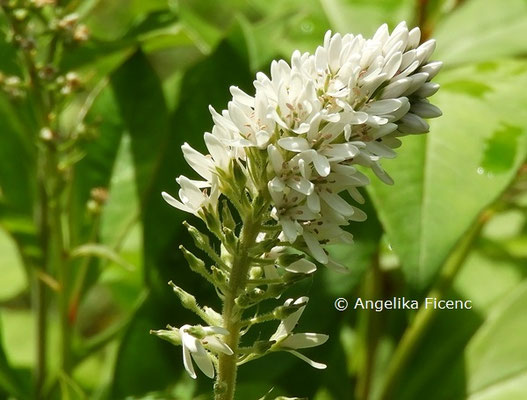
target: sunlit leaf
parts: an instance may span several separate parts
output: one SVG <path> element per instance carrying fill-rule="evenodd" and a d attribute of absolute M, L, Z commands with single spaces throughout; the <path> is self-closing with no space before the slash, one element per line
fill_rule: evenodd
<path fill-rule="evenodd" d="M 438 40 L 438 49 L 434 57 L 443 61 L 449 66 L 456 64 L 494 60 L 501 57 L 525 55 L 527 48 L 527 42 L 525 38 L 527 34 L 527 3 L 523 0 L 509 0 L 505 2 L 501 0 L 473 0 L 462 2 L 461 6 L 439 24 L 433 35 Z"/>
<path fill-rule="evenodd" d="M 525 128 L 527 97 L 523 89 L 527 82 L 527 64 L 523 62 L 504 62 L 500 63 L 477 65 L 445 73 L 438 79 L 447 86 L 432 99 L 441 108 L 444 115 L 431 123 L 431 130 L 429 134 L 417 137 L 406 137 L 397 159 L 387 161 L 383 164 L 396 182 L 393 187 L 382 184 L 374 176 L 370 192 L 394 250 L 400 256 L 404 272 L 413 286 L 423 288 L 429 284 L 455 243 L 464 233 L 478 214 L 498 197 L 516 174 L 516 170 L 525 157 L 527 150 L 527 132 Z M 488 85 L 493 90 L 480 93 L 469 91 L 449 90 L 449 82 L 458 80 L 462 76 L 470 76 L 472 81 Z M 500 145 L 510 131 L 506 155 L 494 148 Z M 513 103 L 503 99 L 514 99 Z"/>

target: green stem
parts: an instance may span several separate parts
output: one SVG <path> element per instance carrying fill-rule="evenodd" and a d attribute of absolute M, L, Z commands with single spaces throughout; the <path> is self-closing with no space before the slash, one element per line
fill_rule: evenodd
<path fill-rule="evenodd" d="M 69 270 L 65 258 L 65 252 L 62 229 L 61 213 L 58 209 L 54 211 L 54 216 L 53 228 L 55 231 L 52 236 L 54 242 L 56 247 L 56 258 L 55 263 L 60 284 L 60 289 L 58 296 L 60 315 L 60 343 L 62 366 L 64 373 L 69 374 L 71 365 L 70 361 L 71 339 L 71 326 L 69 318 Z"/>
<path fill-rule="evenodd" d="M 421 307 L 418 311 L 413 322 L 407 329 L 397 347 L 388 367 L 381 393 L 378 400 L 389 400 L 394 398 L 394 390 L 396 389 L 400 374 L 404 371 L 405 366 L 417 348 L 430 325 L 433 321 L 437 311 L 434 307 L 428 308 Z M 472 244 L 479 234 L 484 224 L 489 219 L 493 212 L 491 209 L 482 214 L 460 242 L 457 249 L 444 265 L 436 285 L 432 288 L 427 297 L 441 299 L 445 296 L 469 253 Z"/>
<path fill-rule="evenodd" d="M 232 355 L 220 354 L 219 359 L 218 374 L 215 389 L 215 400 L 233 400 L 236 383 L 238 350 L 240 338 L 240 330 L 242 326 L 242 310 L 236 306 L 235 301 L 238 296 L 245 288 L 247 284 L 248 275 L 248 271 L 251 265 L 249 255 L 249 251 L 254 245 L 261 226 L 261 216 L 256 216 L 251 212 L 248 217 L 244 222 L 237 251 L 234 258 L 230 275 L 229 289 L 225 297 L 222 316 L 225 328 L 230 332 L 226 339 L 226 343 L 233 351 Z"/>
<path fill-rule="evenodd" d="M 379 333 L 380 315 L 373 310 L 369 310 L 360 316 L 363 317 L 362 342 L 364 345 L 365 356 L 364 354 L 364 361 L 360 369 L 356 388 L 357 398 L 361 400 L 365 400 L 369 399 L 371 392 L 372 377 L 374 370 L 375 358 L 379 337 Z M 366 274 L 364 282 L 364 298 L 382 298 L 382 274 L 379 264 L 379 254 L 377 250 L 373 256 L 371 270 Z"/>

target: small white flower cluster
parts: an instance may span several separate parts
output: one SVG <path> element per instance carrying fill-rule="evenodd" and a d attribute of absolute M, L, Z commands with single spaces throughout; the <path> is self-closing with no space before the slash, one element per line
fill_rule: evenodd
<path fill-rule="evenodd" d="M 210 378 L 214 378 L 215 374 L 214 364 L 217 362 L 216 357 L 219 353 L 230 355 L 234 354 L 232 350 L 224 341 L 222 337 L 230 333 L 222 327 L 212 326 L 190 325 L 186 324 L 178 329 L 170 326 L 165 330 L 152 331 L 150 332 L 172 343 L 182 346 L 183 361 L 185 369 L 192 379 L 196 379 L 197 375 L 192 361 L 194 361 L 203 373 Z"/>
<path fill-rule="evenodd" d="M 371 168 L 378 177 L 388 184 L 393 182 L 378 162 L 383 158 L 393 158 L 401 136 L 427 132 L 429 127 L 424 119 L 441 115 L 440 110 L 425 99 L 438 91 L 439 85 L 431 82 L 443 63 L 429 61 L 436 41 L 430 40 L 420 45 L 420 29 L 410 30 L 403 21 L 390 33 L 386 24 L 381 26 L 370 40 L 359 36 L 326 33 L 323 46 L 318 47 L 313 55 L 294 51 L 290 64 L 282 60 L 272 62 L 270 77 L 258 72 L 254 82 L 255 96 L 250 96 L 236 87 L 231 87 L 232 100 L 221 114 L 210 108 L 215 125 L 211 132 L 205 134 L 205 142 L 211 155 L 204 156 L 185 143 L 183 150 L 186 160 L 204 180 L 195 181 L 182 176 L 177 179 L 181 187 L 178 200 L 163 192 L 164 199 L 171 205 L 197 215 L 202 207 L 210 205 L 215 208 L 223 188 L 218 171 L 227 171 L 233 160 L 247 175 L 247 190 L 255 193 L 267 190 L 272 200 L 272 216 L 281 228 L 281 239 L 306 250 L 320 263 L 332 265 L 323 245 L 333 242 L 350 242 L 353 236 L 341 228 L 351 221 L 363 221 L 367 216 L 341 196 L 346 192 L 358 203 L 365 201 L 357 189 L 368 184 L 368 178 L 357 169 L 356 165 Z M 265 154 L 267 162 L 262 171 L 251 171 L 250 157 L 258 151 Z M 267 188 L 263 187 L 256 178 L 265 176 Z"/>
<path fill-rule="evenodd" d="M 183 361 L 186 372 L 194 379 L 198 378 L 192 361 L 194 361 L 201 371 L 209 378 L 214 378 L 218 354 L 234 355 L 232 349 L 225 343 L 224 337 L 230 333 L 224 328 L 217 326 L 185 325 L 179 328 L 169 326 L 167 330 L 150 331 L 154 334 L 172 343 L 182 346 Z M 310 298 L 304 296 L 295 300 L 291 298 L 286 300 L 283 307 L 293 309 L 291 313 L 282 319 L 276 331 L 270 338 L 266 346 L 271 352 L 286 351 L 294 355 L 307 363 L 311 366 L 318 369 L 325 369 L 326 365 L 310 359 L 296 350 L 314 347 L 325 343 L 329 339 L 328 335 L 315 333 L 292 333 L 296 326 Z M 262 356 L 253 354 L 250 360 Z"/>

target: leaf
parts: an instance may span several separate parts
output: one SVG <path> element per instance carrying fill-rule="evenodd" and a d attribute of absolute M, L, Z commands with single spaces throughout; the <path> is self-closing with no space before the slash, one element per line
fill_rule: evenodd
<path fill-rule="evenodd" d="M 17 249 L 11 238 L 4 232 L 0 230 L 0 275 L 2 278 L 3 282 L 9 282 L 9 285 L 0 285 L 0 301 L 2 301 L 17 295 L 26 288 L 26 281 L 19 254 L 18 254 Z"/>
<path fill-rule="evenodd" d="M 0 201 L 12 211 L 31 214 L 32 205 L 34 177 L 31 175 L 35 162 L 35 153 L 26 135 L 25 128 L 17 118 L 15 109 L 17 105 L 9 102 L 6 98 L 4 94 L 0 94 L 0 125 L 2 128 L 2 132 L 0 136 Z"/>
<path fill-rule="evenodd" d="M 505 387 L 510 386 L 523 390 L 525 386 L 517 385 L 513 381 L 519 380 L 527 365 L 524 356 L 527 350 L 527 320 L 521 307 L 525 307 L 527 282 L 524 277 L 524 269 L 521 263 L 489 258 L 479 249 L 470 254 L 457 277 L 453 289 L 447 294 L 446 299 L 472 300 L 473 310 L 446 310 L 437 312 L 434 320 L 418 348 L 401 375 L 399 381 L 405 384 L 398 387 L 392 398 L 396 400 L 409 400 L 419 398 L 434 400 L 488 399 L 483 395 L 488 395 L 489 399 L 519 399 L 525 397 L 521 395 L 506 397 Z M 492 397 L 492 393 L 504 397 Z M 476 395 L 474 391 L 483 390 Z M 470 396 L 471 392 L 475 395 L 474 399 Z M 488 386 L 488 391 L 482 389 Z"/>
<path fill-rule="evenodd" d="M 111 77 L 111 81 L 114 88 L 121 115 L 127 127 L 132 140 L 132 150 L 135 166 L 136 179 L 139 197 L 143 203 L 151 186 L 151 179 L 159 165 L 160 154 L 164 154 L 164 147 L 168 133 L 168 113 L 159 79 L 145 56 L 141 51 L 137 51 L 134 55 L 125 62 Z"/>
<path fill-rule="evenodd" d="M 527 282 L 524 282 L 493 310 L 487 321 L 472 339 L 467 348 L 465 355 L 468 379 L 467 390 L 470 400 L 481 399 L 501 399 L 522 398 L 527 396 L 527 386 L 524 384 L 527 376 L 527 342 L 525 338 L 527 334 L 527 314 L 524 312 L 527 306 Z"/>
<path fill-rule="evenodd" d="M 492 203 L 509 184 L 521 162 L 525 159 L 527 134 L 524 125 L 527 115 L 527 95 L 523 89 L 527 82 L 527 62 L 504 61 L 499 63 L 475 65 L 447 72 L 440 76 L 440 83 L 446 83 L 446 87 L 434 97 L 433 102 L 441 108 L 445 115 L 431 122 L 430 133 L 416 137 L 405 137 L 397 159 L 384 162 L 387 171 L 396 180 L 393 187 L 382 184 L 374 176 L 369 190 L 394 250 L 400 257 L 405 274 L 412 287 L 422 289 L 428 286 L 456 242 L 461 237 L 481 211 Z M 472 81 L 488 85 L 493 90 L 478 94 L 448 90 L 448 83 L 470 75 Z M 511 130 L 515 132 L 516 145 L 508 142 L 507 161 L 492 161 L 488 157 L 503 156 L 487 149 L 496 141 L 495 137 Z M 487 171 L 482 164 L 488 165 L 499 164 L 499 168 Z M 511 103 L 502 99 L 515 99 Z"/>
<path fill-rule="evenodd" d="M 162 190 L 173 192 L 178 190 L 174 180 L 180 173 L 189 173 L 190 169 L 183 159 L 180 147 L 184 141 L 189 141 L 198 148 L 204 148 L 202 134 L 213 126 L 207 107 L 211 103 L 216 107 L 225 107 L 230 96 L 228 88 L 231 83 L 247 87 L 252 77 L 248 71 L 247 61 L 240 58 L 228 43 L 223 42 L 211 56 L 196 65 L 183 76 L 177 111 L 169 117 L 161 87 L 161 83 L 144 55 L 139 52 L 120 68 L 112 78 L 112 84 L 116 92 L 122 115 L 126 122 L 130 134 L 137 187 L 141 199 L 142 219 L 144 230 L 144 262 L 146 284 L 152 289 L 153 300 L 146 304 L 133 322 L 120 347 L 114 377 L 112 392 L 113 398 L 123 398 L 130 395 L 138 395 L 165 387 L 174 381 L 183 369 L 179 352 L 173 353 L 170 346 L 149 335 L 148 331 L 171 323 L 180 326 L 193 317 L 177 306 L 177 301 L 165 283 L 177 276 L 178 285 L 198 290 L 200 302 L 206 304 L 215 294 L 212 288 L 203 287 L 201 280 L 191 272 L 177 248 L 178 243 L 188 244 L 190 239 L 181 227 L 182 220 L 185 216 L 165 203 L 160 194 Z M 151 380 L 142 379 L 154 363 L 160 372 Z M 138 363 L 133 360 L 148 357 L 148 362 Z M 209 390 L 209 382 L 203 382 Z"/>
<path fill-rule="evenodd" d="M 86 118 L 87 126 L 95 130 L 96 138 L 81 144 L 82 151 L 86 154 L 84 158 L 74 166 L 74 176 L 70 217 L 73 237 L 72 242 L 74 246 L 87 240 L 94 240 L 94 238 L 88 239 L 91 231 L 90 227 L 93 222 L 93 217 L 87 212 L 87 203 L 90 198 L 92 190 L 96 188 L 108 189 L 119 145 L 124 129 L 111 88 L 107 87 L 97 97 Z"/>
<path fill-rule="evenodd" d="M 0 388 L 4 390 L 10 394 L 20 399 L 28 399 L 29 395 L 23 387 L 16 373 L 10 366 L 3 348 L 2 328 L 1 319 L 0 322 Z"/>
<path fill-rule="evenodd" d="M 383 23 L 387 23 L 393 27 L 403 20 L 410 20 L 413 12 L 413 1 L 406 0 L 402 1 L 384 0 L 374 2 L 368 1 L 358 1 L 320 0 L 323 9 L 335 30 L 343 34 L 348 33 L 361 34 L 365 37 L 373 35 L 378 27 Z"/>
<path fill-rule="evenodd" d="M 464 63 L 487 61 L 512 56 L 524 55 L 527 50 L 527 42 L 525 38 L 527 34 L 527 3 L 523 0 L 510 0 L 505 3 L 501 0 L 472 0 L 466 1 L 449 16 L 440 23 L 433 35 L 437 39 L 438 48 L 434 58 L 444 61 L 446 65 L 451 66 Z"/>

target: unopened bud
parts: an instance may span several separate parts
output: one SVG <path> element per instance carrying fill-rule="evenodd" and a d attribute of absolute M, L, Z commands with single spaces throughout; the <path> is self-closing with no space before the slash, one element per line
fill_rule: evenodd
<path fill-rule="evenodd" d="M 171 281 L 170 280 L 169 284 L 180 300 L 183 306 L 188 309 L 193 310 L 198 308 L 197 303 L 195 297 L 181 288 L 177 286 Z"/>
<path fill-rule="evenodd" d="M 58 21 L 57 26 L 62 29 L 69 30 L 73 29 L 74 27 L 77 23 L 79 18 L 78 14 L 72 13 L 74 14 L 69 14 L 64 17 L 60 20 Z"/>
<path fill-rule="evenodd" d="M 222 216 L 222 220 L 223 226 L 228 228 L 234 231 L 236 226 L 236 223 L 232 214 L 229 206 L 227 200 L 224 200 L 222 204 L 221 214 Z"/>
<path fill-rule="evenodd" d="M 260 267 L 252 267 L 249 271 L 249 275 L 250 279 L 258 279 L 262 277 L 263 273 L 263 269 Z"/>
<path fill-rule="evenodd" d="M 240 164 L 235 160 L 234 159 L 231 163 L 231 168 L 232 174 L 237 185 L 241 188 L 245 187 L 246 181 L 247 181 L 247 177 Z"/>
<path fill-rule="evenodd" d="M 199 248 L 203 248 L 210 247 L 210 240 L 208 236 L 200 232 L 198 229 L 184 221 L 183 224 L 185 226 L 192 237 L 196 246 Z"/>
<path fill-rule="evenodd" d="M 83 24 L 79 24 L 75 29 L 73 33 L 73 39 L 78 42 L 84 42 L 88 40 L 89 38 L 90 32 L 87 26 Z"/>
<path fill-rule="evenodd" d="M 185 247 L 181 245 L 179 247 L 183 254 L 191 269 L 195 272 L 200 273 L 204 271 L 205 269 L 205 265 L 204 261 L 195 256 L 194 254 L 188 251 Z"/>
<path fill-rule="evenodd" d="M 55 136 L 53 132 L 50 128 L 46 127 L 45 127 L 41 129 L 39 135 L 40 139 L 46 142 L 49 142 L 53 140 Z"/>

